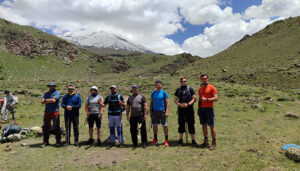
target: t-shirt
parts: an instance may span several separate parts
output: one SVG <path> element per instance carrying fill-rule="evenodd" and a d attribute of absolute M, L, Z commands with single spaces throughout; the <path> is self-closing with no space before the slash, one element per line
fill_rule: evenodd
<path fill-rule="evenodd" d="M 153 99 L 153 101 L 152 108 L 154 112 L 159 111 L 161 111 L 166 110 L 166 106 L 165 99 L 168 99 L 168 93 L 166 91 L 162 90 L 159 91 L 155 90 L 151 95 L 151 99 Z"/>
<path fill-rule="evenodd" d="M 116 93 L 118 94 L 112 95 L 112 94 L 107 96 L 105 99 L 104 104 L 109 104 L 108 110 L 108 114 L 111 115 L 120 115 L 122 111 L 122 109 L 123 109 L 121 104 L 119 104 L 119 100 L 123 102 L 124 102 L 124 98 L 120 95 L 120 99 L 118 99 L 118 95 L 120 94 Z"/>
<path fill-rule="evenodd" d="M 215 97 L 213 95 L 218 93 L 216 88 L 213 85 L 209 84 L 205 87 L 206 86 L 200 86 L 199 91 L 198 90 L 200 101 L 202 97 L 209 98 Z M 201 101 L 201 106 L 199 107 L 206 108 L 213 108 L 213 102 L 209 101 Z"/>
<path fill-rule="evenodd" d="M 45 105 L 45 112 L 50 113 L 54 113 L 58 111 L 59 111 L 59 107 L 60 93 L 58 90 L 56 90 L 52 93 L 49 91 L 45 93 L 44 94 L 43 99 L 53 99 L 54 95 L 55 97 L 56 102 L 54 103 L 49 103 Z"/>
<path fill-rule="evenodd" d="M 179 103 L 188 103 L 192 100 L 192 96 L 195 95 L 195 91 L 190 87 L 189 88 L 189 95 L 187 91 L 187 86 L 184 87 L 182 86 L 176 90 L 175 95 L 176 96 L 179 98 Z M 191 107 L 193 106 L 188 106 Z"/>
<path fill-rule="evenodd" d="M 127 101 L 127 105 L 130 105 L 131 107 L 131 113 L 130 117 L 140 116 L 144 114 L 144 104 L 147 102 L 145 96 L 140 94 L 136 94 L 138 95 L 133 95 L 129 97 Z"/>
<path fill-rule="evenodd" d="M 91 114 L 100 114 L 101 104 L 100 106 L 99 101 L 100 99 L 103 103 L 103 99 L 102 96 L 98 95 L 94 96 L 89 96 L 86 101 L 86 102 L 88 105 L 88 109 Z"/>

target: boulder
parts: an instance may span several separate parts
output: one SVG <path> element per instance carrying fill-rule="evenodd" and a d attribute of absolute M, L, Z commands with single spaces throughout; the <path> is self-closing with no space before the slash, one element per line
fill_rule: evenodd
<path fill-rule="evenodd" d="M 258 104 L 253 104 L 252 103 L 251 108 L 256 109 L 257 108 L 261 108 L 262 106 L 260 103 Z"/>
<path fill-rule="evenodd" d="M 41 136 L 43 133 L 43 131 L 41 127 L 37 126 L 30 128 L 30 131 L 34 133 L 38 136 Z"/>
<path fill-rule="evenodd" d="M 300 148 L 292 147 L 290 147 L 286 152 L 286 156 L 292 160 L 297 161 L 295 162 L 300 162 Z"/>
<path fill-rule="evenodd" d="M 298 119 L 300 117 L 295 114 L 289 113 L 287 114 L 286 114 L 283 116 L 290 118 Z"/>

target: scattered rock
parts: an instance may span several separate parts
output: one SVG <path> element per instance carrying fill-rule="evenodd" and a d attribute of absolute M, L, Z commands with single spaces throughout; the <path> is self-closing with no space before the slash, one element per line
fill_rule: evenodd
<path fill-rule="evenodd" d="M 277 71 L 285 71 L 289 70 L 289 68 L 277 68 Z"/>
<path fill-rule="evenodd" d="M 263 156 L 264 153 L 262 151 L 258 151 L 258 153 L 256 153 L 260 156 Z"/>
<path fill-rule="evenodd" d="M 300 68 L 300 63 L 298 64 L 294 64 L 294 67 Z"/>
<path fill-rule="evenodd" d="M 300 162 L 300 148 L 292 147 L 290 147 L 286 152 L 286 156 L 292 160 L 297 161 L 295 162 Z"/>
<path fill-rule="evenodd" d="M 262 106 L 259 102 L 259 104 L 253 104 L 252 103 L 251 108 L 255 109 L 258 108 L 262 108 Z"/>
<path fill-rule="evenodd" d="M 290 118 L 298 119 L 300 117 L 295 114 L 289 113 L 287 114 L 286 114 L 283 116 Z"/>
<path fill-rule="evenodd" d="M 28 145 L 27 143 L 22 143 L 21 146 L 24 147 Z"/>
<path fill-rule="evenodd" d="M 222 69 L 222 72 L 227 72 L 227 69 Z"/>
<path fill-rule="evenodd" d="M 6 147 L 5 145 L 4 151 L 7 152 L 11 151 L 12 150 L 11 146 L 7 145 Z"/>
<path fill-rule="evenodd" d="M 42 136 L 43 134 L 42 128 L 38 126 L 36 126 L 31 128 L 30 127 L 30 131 L 34 133 L 38 136 Z"/>
<path fill-rule="evenodd" d="M 256 149 L 250 148 L 252 149 L 248 149 L 247 152 L 251 152 L 256 153 L 257 151 L 257 149 Z"/>

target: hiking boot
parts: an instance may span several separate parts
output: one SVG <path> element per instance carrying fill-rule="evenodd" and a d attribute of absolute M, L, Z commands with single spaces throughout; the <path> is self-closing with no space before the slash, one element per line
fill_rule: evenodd
<path fill-rule="evenodd" d="M 49 143 L 43 143 L 40 147 L 40 148 L 44 148 L 44 147 L 49 145 Z"/>
<path fill-rule="evenodd" d="M 124 146 L 124 144 L 122 143 L 118 146 L 121 148 L 125 147 Z"/>
<path fill-rule="evenodd" d="M 137 148 L 139 146 L 137 144 L 133 144 L 133 148 Z"/>
<path fill-rule="evenodd" d="M 209 148 L 210 146 L 208 142 L 209 141 L 204 141 L 202 144 L 201 143 L 199 147 L 202 148 Z"/>
<path fill-rule="evenodd" d="M 115 143 L 111 143 L 110 146 L 110 147 L 114 147 L 115 145 Z"/>
<path fill-rule="evenodd" d="M 192 145 L 193 147 L 197 147 L 198 145 L 196 141 L 194 140 L 192 140 Z"/>
<path fill-rule="evenodd" d="M 147 143 L 145 141 L 142 145 L 143 148 L 145 149 L 147 147 Z"/>
<path fill-rule="evenodd" d="M 169 145 L 169 144 L 168 140 L 165 140 L 165 144 L 164 144 L 167 148 Z"/>
<path fill-rule="evenodd" d="M 101 143 L 100 139 L 97 139 L 97 145 L 100 146 L 101 146 L 102 143 Z"/>
<path fill-rule="evenodd" d="M 151 144 L 152 145 L 154 145 L 158 146 L 159 144 L 157 139 L 153 139 L 153 140 Z"/>
<path fill-rule="evenodd" d="M 92 145 L 94 141 L 94 139 L 93 138 L 89 138 L 88 143 L 90 145 Z"/>
<path fill-rule="evenodd" d="M 78 147 L 79 145 L 78 141 L 75 141 L 74 144 L 74 146 Z"/>
<path fill-rule="evenodd" d="M 215 150 L 216 148 L 216 142 L 212 142 L 212 144 L 210 148 L 208 149 L 211 150 Z"/>
<path fill-rule="evenodd" d="M 183 140 L 181 139 L 179 139 L 178 144 L 179 146 L 183 146 Z"/>

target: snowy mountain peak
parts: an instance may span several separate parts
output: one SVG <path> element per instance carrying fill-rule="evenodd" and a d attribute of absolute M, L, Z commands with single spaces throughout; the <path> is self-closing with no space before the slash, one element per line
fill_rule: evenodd
<path fill-rule="evenodd" d="M 103 31 L 93 31 L 95 32 L 87 31 L 82 31 L 74 33 L 68 32 L 60 36 L 60 37 L 64 39 L 72 42 L 78 45 L 85 46 L 95 47 L 100 48 L 112 48 L 118 50 L 136 51 L 141 52 L 150 52 L 149 50 L 142 46 L 137 44 L 135 44 L 115 34 Z"/>

